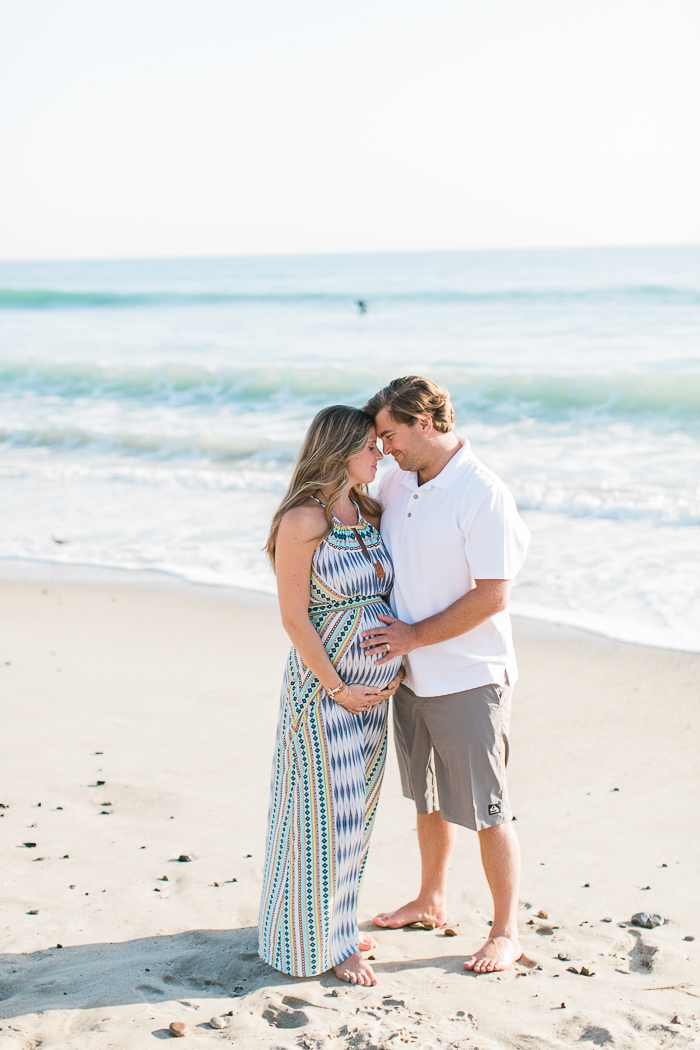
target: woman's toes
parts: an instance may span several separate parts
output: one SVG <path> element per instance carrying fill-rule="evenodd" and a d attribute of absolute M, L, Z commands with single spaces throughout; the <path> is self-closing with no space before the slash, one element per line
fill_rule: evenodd
<path fill-rule="evenodd" d="M 371 968 L 362 958 L 359 951 L 333 969 L 338 977 L 352 984 L 371 985 L 378 983 Z"/>

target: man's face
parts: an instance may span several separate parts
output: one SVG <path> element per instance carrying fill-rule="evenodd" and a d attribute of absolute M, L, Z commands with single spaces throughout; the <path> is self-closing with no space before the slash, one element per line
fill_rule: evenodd
<path fill-rule="evenodd" d="M 398 422 L 392 419 L 387 408 L 383 408 L 378 414 L 375 421 L 377 435 L 382 442 L 384 455 L 392 455 L 403 471 L 418 471 L 424 466 L 429 446 L 428 434 L 431 429 L 430 417 L 421 418 L 413 425 Z"/>

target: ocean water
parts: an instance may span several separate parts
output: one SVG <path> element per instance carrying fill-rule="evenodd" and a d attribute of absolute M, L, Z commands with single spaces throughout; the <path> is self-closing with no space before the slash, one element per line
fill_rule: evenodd
<path fill-rule="evenodd" d="M 700 247 L 672 248 L 403 254 L 235 259 L 0 264 L 0 557 L 170 572 L 191 580 L 274 592 L 274 579 L 261 552 L 272 513 L 285 488 L 305 427 L 318 408 L 334 402 L 358 404 L 395 375 L 420 372 L 451 388 L 459 433 L 509 485 L 534 536 L 528 562 L 514 589 L 512 611 L 646 644 L 700 651 Z"/>

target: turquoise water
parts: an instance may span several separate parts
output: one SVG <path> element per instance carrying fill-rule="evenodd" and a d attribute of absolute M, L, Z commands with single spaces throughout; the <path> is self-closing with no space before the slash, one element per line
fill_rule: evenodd
<path fill-rule="evenodd" d="M 650 644 L 700 650 L 700 247 L 193 260 L 0 264 L 0 474 L 4 491 L 0 556 L 170 571 L 193 580 L 272 590 L 275 585 L 261 553 L 269 518 L 282 492 L 307 422 L 322 405 L 337 402 L 358 404 L 395 375 L 419 371 L 450 387 L 455 402 L 459 433 L 469 437 L 477 454 L 509 483 L 534 534 L 531 556 L 514 592 L 513 610 Z"/>

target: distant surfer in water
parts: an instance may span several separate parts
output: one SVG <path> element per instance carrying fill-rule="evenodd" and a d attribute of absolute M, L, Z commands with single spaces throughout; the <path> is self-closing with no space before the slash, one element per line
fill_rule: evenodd
<path fill-rule="evenodd" d="M 368 309 L 366 301 L 362 299 L 358 299 L 356 302 L 359 309 L 360 314 L 366 314 Z"/>

